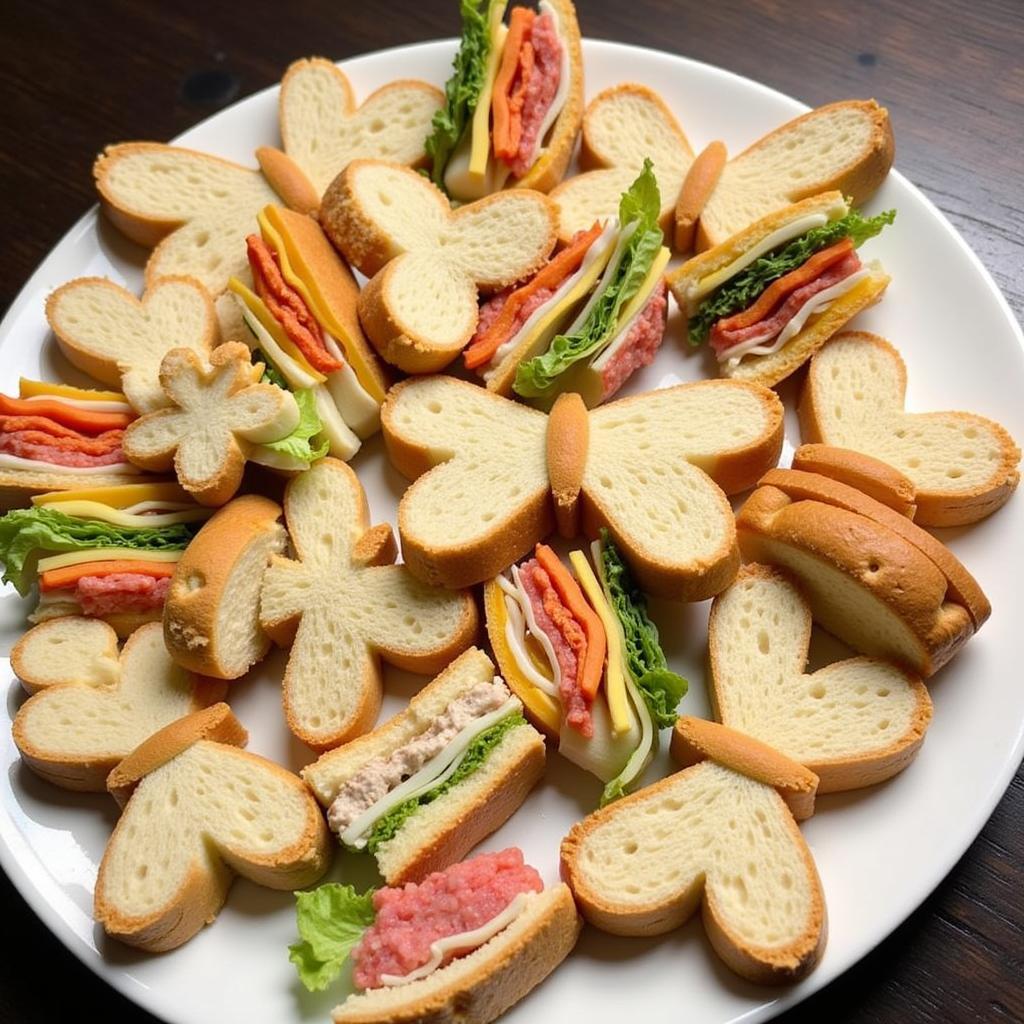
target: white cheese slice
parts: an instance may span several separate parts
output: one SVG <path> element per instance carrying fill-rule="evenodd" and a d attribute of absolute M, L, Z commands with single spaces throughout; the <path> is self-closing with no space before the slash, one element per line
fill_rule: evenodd
<path fill-rule="evenodd" d="M 380 425 L 380 405 L 364 388 L 350 362 L 346 360 L 343 352 L 336 339 L 327 331 L 323 330 L 325 346 L 329 353 L 344 364 L 343 368 L 327 375 L 326 385 L 345 423 L 361 438 L 365 439 L 377 431 Z"/>
<path fill-rule="evenodd" d="M 506 624 L 506 640 L 519 670 L 534 686 L 556 700 L 560 697 L 559 690 L 560 668 L 549 638 L 537 628 L 529 600 L 519 585 L 513 584 L 503 576 L 498 576 L 498 583 L 503 591 L 508 617 Z M 525 646 L 525 639 L 528 631 L 538 641 L 549 663 L 551 678 L 545 677 L 536 667 Z"/>
<path fill-rule="evenodd" d="M 127 548 L 110 547 L 68 552 L 41 558 L 38 563 L 37 570 L 39 574 L 55 569 L 97 561 L 139 561 L 159 563 L 173 563 L 179 561 L 183 553 L 182 551 L 150 551 Z"/>
<path fill-rule="evenodd" d="M 140 474 L 142 470 L 128 462 L 110 464 L 101 466 L 73 467 L 53 464 L 40 460 L 27 459 L 0 452 L 0 468 L 28 471 L 35 473 L 49 473 L 55 475 L 67 475 L 73 477 L 86 477 L 108 474 Z"/>
<path fill-rule="evenodd" d="M 97 520 L 118 526 L 136 528 L 155 528 L 208 519 L 213 513 L 213 509 L 194 506 L 185 510 L 143 515 L 135 514 L 128 510 L 117 509 L 97 501 L 87 500 L 69 500 L 54 506 L 57 510 L 67 515 L 85 519 Z"/>

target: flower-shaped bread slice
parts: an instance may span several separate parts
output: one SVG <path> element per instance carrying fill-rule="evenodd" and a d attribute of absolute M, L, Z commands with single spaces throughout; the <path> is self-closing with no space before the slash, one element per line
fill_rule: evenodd
<path fill-rule="evenodd" d="M 432 117 L 444 102 L 443 92 L 424 82 L 412 80 L 395 81 L 374 92 L 358 106 L 348 77 L 332 62 L 321 57 L 292 62 L 282 79 L 279 102 L 280 129 L 285 152 L 305 172 L 319 197 L 335 177 L 354 158 L 376 158 L 416 167 L 426 160 L 425 141 L 430 134 Z"/>
<path fill-rule="evenodd" d="M 217 916 L 236 873 L 262 886 L 289 890 L 308 886 L 322 876 L 330 861 L 329 833 L 317 803 L 301 779 L 271 761 L 239 749 L 248 736 L 225 704 L 218 704 L 167 726 L 138 747 L 111 772 L 106 785 L 124 809 L 103 855 L 95 887 L 94 915 L 109 936 L 148 951 L 165 951 L 183 944 Z"/>
<path fill-rule="evenodd" d="M 104 791 L 108 773 L 141 742 L 171 722 L 222 699 L 225 685 L 193 675 L 175 665 L 166 651 L 160 623 L 147 623 L 134 632 L 118 657 L 116 632 L 102 620 L 65 616 L 42 623 L 25 633 L 11 653 L 12 668 L 33 696 L 22 705 L 14 719 L 12 735 L 26 765 L 49 782 L 71 790 Z"/>
<path fill-rule="evenodd" d="M 75 366 L 105 384 L 120 388 L 138 413 L 148 413 L 169 404 L 158 375 L 163 358 L 171 348 L 188 348 L 205 359 L 216 341 L 217 321 L 211 297 L 199 282 L 191 278 L 165 277 L 155 282 L 140 300 L 124 288 L 104 278 L 77 278 L 56 289 L 46 300 L 46 317 L 64 355 Z"/>
<path fill-rule="evenodd" d="M 162 360 L 159 380 L 171 406 L 140 417 L 126 428 L 123 447 L 130 460 L 146 469 L 166 471 L 173 467 L 182 486 L 202 504 L 218 506 L 231 499 L 241 481 L 249 445 L 279 440 L 293 431 L 299 420 L 299 409 L 292 394 L 273 385 L 258 382 L 259 368 L 251 363 L 249 350 L 241 343 L 230 343 L 216 348 L 206 365 L 192 349 L 172 349 Z"/>
<path fill-rule="evenodd" d="M 966 525 L 987 517 L 1008 501 L 1019 483 L 1020 450 L 1008 432 L 998 423 L 970 412 L 906 413 L 904 405 L 907 380 L 906 367 L 897 349 L 884 338 L 865 332 L 843 332 L 832 339 L 812 358 L 799 408 L 802 439 L 866 453 L 895 467 L 915 485 L 916 523 L 940 527 Z"/>
<path fill-rule="evenodd" d="M 795 820 L 811 815 L 817 779 L 811 772 L 765 744 L 717 724 L 682 718 L 673 739 L 673 755 L 687 768 L 593 813 L 573 827 L 561 846 L 562 872 L 586 921 L 612 934 L 652 936 L 680 927 L 700 907 L 710 944 L 730 968 L 755 983 L 791 983 L 807 975 L 818 963 L 826 942 L 826 914 L 822 887 L 810 852 Z"/>
<path fill-rule="evenodd" d="M 320 218 L 326 234 L 356 268 L 372 278 L 359 297 L 359 315 L 368 336 L 383 358 L 409 373 L 428 373 L 449 364 L 470 340 L 477 326 L 479 290 L 495 290 L 531 275 L 545 261 L 556 241 L 554 206 L 546 196 L 527 189 L 502 192 L 453 210 L 445 196 L 427 178 L 405 167 L 374 160 L 356 160 L 332 182 L 322 200 Z"/>
<path fill-rule="evenodd" d="M 376 719 L 382 699 L 380 657 L 400 668 L 423 673 L 437 673 L 473 641 L 477 628 L 476 606 L 471 595 L 428 586 L 415 579 L 404 566 L 387 564 L 397 554 L 388 528 L 370 528 L 365 494 L 354 472 L 345 464 L 328 457 L 288 483 L 285 494 L 285 515 L 296 559 L 275 556 L 265 574 L 261 598 L 261 618 L 264 629 L 280 643 L 294 637 L 284 680 L 284 710 L 291 731 L 317 750 L 334 747 L 371 729 Z"/>
<path fill-rule="evenodd" d="M 913 759 L 921 745 L 932 714 L 931 700 L 920 678 L 888 662 L 863 656 L 833 663 L 812 673 L 805 673 L 813 615 L 800 589 L 780 570 L 750 563 L 742 568 L 736 581 L 714 600 L 709 622 L 710 692 L 717 718 L 724 724 L 770 744 L 819 776 L 819 793 L 871 786 L 898 773 Z"/>

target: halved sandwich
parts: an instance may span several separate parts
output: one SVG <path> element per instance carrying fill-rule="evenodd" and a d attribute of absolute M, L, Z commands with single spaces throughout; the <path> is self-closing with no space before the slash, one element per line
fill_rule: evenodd
<path fill-rule="evenodd" d="M 39 602 L 29 621 L 39 622 L 67 615 L 81 615 L 103 619 L 124 636 L 146 621 L 159 621 L 175 565 L 194 534 L 213 510 L 198 506 L 178 485 L 166 483 L 138 484 L 48 493 L 34 496 L 32 508 L 12 510 L 0 518 L 0 561 L 4 566 L 3 582 L 11 582 L 23 597 L 38 583 Z"/>
<path fill-rule="evenodd" d="M 347 461 L 358 451 L 362 440 L 379 430 L 379 410 L 388 382 L 359 325 L 357 313 L 358 285 L 313 218 L 270 204 L 258 215 L 260 233 L 247 236 L 247 253 L 255 289 L 232 276 L 228 286 L 237 298 L 242 317 L 252 337 L 250 345 L 273 373 L 274 382 L 296 393 L 308 396 L 305 401 L 320 423 L 320 433 L 331 455 Z"/>
<path fill-rule="evenodd" d="M 637 368 L 649 364 L 663 341 L 667 309 L 667 289 L 662 277 L 670 256 L 659 225 L 660 199 L 651 163 L 646 159 L 642 172 L 620 199 L 618 218 L 576 234 L 571 243 L 548 262 L 535 276 L 492 297 L 481 309 L 477 331 L 465 353 L 466 366 L 482 375 L 489 389 L 506 396 L 512 391 L 547 407 L 561 391 L 578 391 L 590 408 L 610 398 Z"/>
<path fill-rule="evenodd" d="M 849 205 L 840 192 L 827 192 L 787 207 L 760 220 L 719 245 L 699 255 L 668 275 L 668 283 L 687 321 L 690 344 L 711 343 L 721 375 L 773 386 L 795 371 L 856 314 L 879 300 L 890 279 L 877 260 L 864 264 L 855 250 L 896 218 L 894 209 L 866 219 Z"/>
<path fill-rule="evenodd" d="M 570 552 L 573 576 L 549 546 L 538 544 L 533 557 L 486 583 L 484 595 L 488 633 L 499 669 L 537 727 L 557 741 L 560 753 L 604 782 L 603 805 L 635 787 L 657 749 L 659 729 L 676 723 L 676 708 L 688 689 L 686 681 L 668 669 L 656 628 L 647 615 L 646 603 L 606 530 L 590 549 L 596 573 L 581 550 Z"/>
<path fill-rule="evenodd" d="M 470 202 L 507 187 L 525 187 L 547 192 L 561 180 L 567 168 L 582 121 L 583 75 L 581 40 L 575 10 L 570 0 L 540 0 L 536 10 L 526 6 L 512 6 L 508 26 L 503 21 L 509 0 L 461 0 L 462 37 L 446 89 L 446 105 L 433 116 L 433 130 L 426 142 L 433 181 L 455 201 Z"/>
<path fill-rule="evenodd" d="M 310 991 L 321 991 L 338 977 L 347 959 L 351 961 L 355 992 L 332 1012 L 336 1024 L 387 1021 L 457 1020 L 482 1024 L 494 1020 L 543 980 L 574 947 L 581 927 L 571 893 L 564 883 L 545 889 L 539 873 L 526 863 L 518 847 L 480 855 L 430 875 L 420 883 L 356 893 L 352 886 L 330 883 L 297 895 L 297 921 L 300 938 L 289 950 L 302 982 Z"/>
<path fill-rule="evenodd" d="M 457 861 L 505 821 L 519 807 L 544 770 L 544 740 L 523 716 L 523 704 L 494 673 L 493 663 L 480 651 L 472 647 L 412 699 L 408 709 L 371 733 L 325 754 L 301 773 L 327 811 L 329 825 L 345 847 L 374 854 L 382 876 L 392 885 L 420 878 Z"/>
<path fill-rule="evenodd" d="M 121 392 L 95 390 L 20 378 L 18 398 L 0 395 L 0 509 L 22 504 L 32 493 L 94 485 L 112 485 L 138 479 L 142 471 L 129 462 L 122 449 L 124 428 L 136 418 L 136 414 Z"/>

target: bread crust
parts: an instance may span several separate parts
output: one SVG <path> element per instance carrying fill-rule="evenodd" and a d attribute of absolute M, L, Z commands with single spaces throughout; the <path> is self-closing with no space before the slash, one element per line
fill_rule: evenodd
<path fill-rule="evenodd" d="M 127 639 L 142 626 L 149 623 L 161 621 L 162 609 L 156 608 L 141 612 L 124 612 L 95 617 L 111 626 L 120 639 Z M 28 617 L 28 621 L 36 625 L 62 618 L 81 614 L 81 608 L 77 603 L 68 601 L 39 607 Z"/>
<path fill-rule="evenodd" d="M 673 245 L 677 252 L 689 252 L 694 246 L 699 218 L 705 204 L 714 190 L 728 159 L 727 148 L 723 142 L 717 140 L 712 142 L 698 154 L 686 175 L 675 207 Z"/>
<path fill-rule="evenodd" d="M 568 955 L 578 938 L 582 925 L 568 886 L 559 884 L 539 894 L 509 926 L 468 957 L 456 959 L 424 980 L 389 990 L 379 990 L 352 997 L 333 1011 L 334 1024 L 410 1024 L 429 1021 L 433 1024 L 489 1024 L 536 987 Z"/>
<path fill-rule="evenodd" d="M 914 519 L 916 490 L 912 481 L 890 465 L 861 452 L 822 444 L 801 444 L 794 454 L 791 469 L 822 475 L 853 487 L 910 519 Z"/>
<path fill-rule="evenodd" d="M 281 150 L 271 146 L 260 146 L 254 152 L 261 171 L 270 186 L 288 208 L 302 214 L 316 216 L 319 206 L 319 196 L 303 170 L 294 160 Z"/>
<path fill-rule="evenodd" d="M 236 679 L 252 666 L 228 665 L 220 655 L 219 617 L 224 601 L 234 602 L 237 595 L 228 589 L 237 563 L 253 546 L 268 543 L 279 550 L 283 549 L 286 534 L 278 522 L 283 513 L 277 502 L 252 494 L 238 497 L 220 509 L 203 526 L 190 543 L 176 566 L 164 607 L 163 618 L 164 641 L 172 658 L 188 670 L 219 679 Z M 258 623 L 258 590 L 256 607 L 238 610 L 241 615 Z M 270 648 L 268 637 L 257 660 Z"/>
<path fill-rule="evenodd" d="M 579 526 L 579 500 L 586 463 L 589 432 L 589 414 L 579 393 L 567 392 L 558 396 L 549 415 L 546 442 L 546 459 L 556 522 L 560 536 L 569 539 L 577 535 Z"/>

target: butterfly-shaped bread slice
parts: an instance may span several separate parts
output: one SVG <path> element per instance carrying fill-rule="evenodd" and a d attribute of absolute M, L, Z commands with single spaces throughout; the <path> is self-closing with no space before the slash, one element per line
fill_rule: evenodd
<path fill-rule="evenodd" d="M 102 620 L 71 616 L 46 621 L 28 631 L 15 646 L 11 655 L 12 668 L 32 695 L 17 712 L 11 731 L 24 763 L 47 781 L 66 789 L 104 792 L 108 773 L 143 740 L 170 723 L 223 698 L 225 685 L 193 675 L 176 665 L 165 650 L 160 622 L 144 624 L 130 636 L 119 656 L 115 630 Z"/>
<path fill-rule="evenodd" d="M 351 264 L 371 279 L 359 298 L 359 317 L 367 334 L 383 359 L 412 374 L 437 371 L 452 361 L 470 340 L 478 324 L 478 292 L 496 290 L 528 277 L 540 267 L 556 243 L 554 204 L 543 194 L 526 189 L 501 192 L 453 210 L 444 194 L 425 177 L 403 166 L 372 160 L 355 160 L 333 181 L 323 198 L 319 215 L 326 234 Z"/>
<path fill-rule="evenodd" d="M 623 935 L 658 935 L 679 927 L 700 907 L 708 937 L 715 951 L 733 970 L 757 984 L 797 982 L 815 967 L 826 944 L 826 913 L 822 889 L 811 854 L 795 821 L 811 815 L 817 782 L 814 774 L 765 744 L 715 723 L 684 717 L 673 737 L 673 755 L 687 768 L 593 813 L 573 827 L 561 846 L 562 872 L 585 919 L 601 930 Z"/>
<path fill-rule="evenodd" d="M 217 704 L 168 726 L 140 745 L 111 772 L 106 785 L 124 809 L 100 863 L 94 897 L 94 917 L 110 936 L 148 951 L 166 951 L 184 943 L 217 917 L 236 873 L 268 888 L 291 890 L 313 884 L 330 865 L 329 833 L 317 803 L 301 779 L 273 762 L 240 749 L 248 736 L 225 704 Z"/>
<path fill-rule="evenodd" d="M 274 557 L 264 577 L 260 606 L 262 626 L 277 642 L 286 643 L 294 637 L 284 680 L 284 710 L 291 732 L 318 750 L 336 746 L 371 729 L 379 711 L 382 695 L 380 659 L 413 672 L 436 673 L 473 642 L 477 628 L 477 609 L 470 593 L 446 590 L 419 582 L 404 566 L 390 564 L 398 553 L 389 526 L 371 528 L 365 494 L 354 472 L 345 464 L 328 457 L 290 481 L 285 492 L 285 517 L 296 558 Z"/>
<path fill-rule="evenodd" d="M 217 347 L 207 362 L 191 349 L 174 348 L 162 359 L 159 382 L 166 396 L 168 406 L 139 417 L 125 430 L 124 449 L 130 460 L 143 468 L 160 471 L 174 470 L 180 484 L 202 504 L 216 506 L 227 502 L 239 487 L 250 445 L 278 440 L 292 433 L 299 421 L 299 410 L 293 394 L 277 386 L 259 381 L 260 367 L 251 363 L 249 350 L 243 344 L 233 342 Z"/>
<path fill-rule="evenodd" d="M 709 622 L 710 695 L 717 719 L 726 725 L 772 745 L 819 776 L 819 792 L 841 791 L 871 785 L 893 776 L 909 764 L 921 746 L 932 715 L 932 704 L 922 680 L 887 661 L 862 656 L 832 663 L 812 673 L 805 672 L 811 635 L 811 608 L 798 587 L 783 571 L 748 563 L 730 587 L 714 599 Z"/>
<path fill-rule="evenodd" d="M 293 61 L 282 78 L 279 101 L 280 128 L 285 152 L 303 171 L 320 197 L 334 178 L 354 158 L 376 158 L 416 167 L 426 161 L 425 142 L 431 131 L 431 120 L 444 103 L 443 92 L 423 81 L 407 80 L 394 81 L 374 92 L 358 106 L 348 76 L 331 61 L 321 58 Z"/>
<path fill-rule="evenodd" d="M 573 535 L 577 510 L 584 534 L 595 538 L 607 526 L 646 592 L 693 601 L 713 596 L 730 583 L 740 565 L 733 515 L 726 495 L 747 489 L 778 459 L 782 438 L 782 405 L 774 393 L 760 386 L 730 381 L 707 381 L 680 385 L 617 401 L 588 412 L 577 394 L 562 395 L 549 416 L 465 382 L 442 376 L 404 382 L 391 389 L 382 411 L 383 432 L 390 458 L 398 470 L 414 480 L 399 504 L 399 528 L 405 562 L 420 579 L 454 588 L 490 579 L 522 556 L 558 524 L 565 535 Z"/>
<path fill-rule="evenodd" d="M 914 520 L 922 525 L 942 527 L 970 524 L 988 516 L 1007 502 L 1019 483 L 1020 450 L 1005 428 L 995 422 L 970 412 L 905 412 L 906 367 L 897 349 L 884 338 L 865 332 L 846 332 L 833 337 L 812 359 L 799 406 L 802 439 L 865 453 L 894 466 L 914 484 L 917 509 Z"/>
<path fill-rule="evenodd" d="M 103 383 L 120 388 L 136 411 L 144 413 L 166 406 L 170 402 L 160 385 L 159 373 L 162 359 L 172 348 L 188 348 L 206 359 L 217 338 L 217 320 L 212 300 L 203 286 L 192 278 L 164 277 L 154 282 L 140 300 L 122 287 L 104 278 L 77 278 L 57 288 L 46 300 L 46 317 L 63 354 L 73 365 Z"/>

